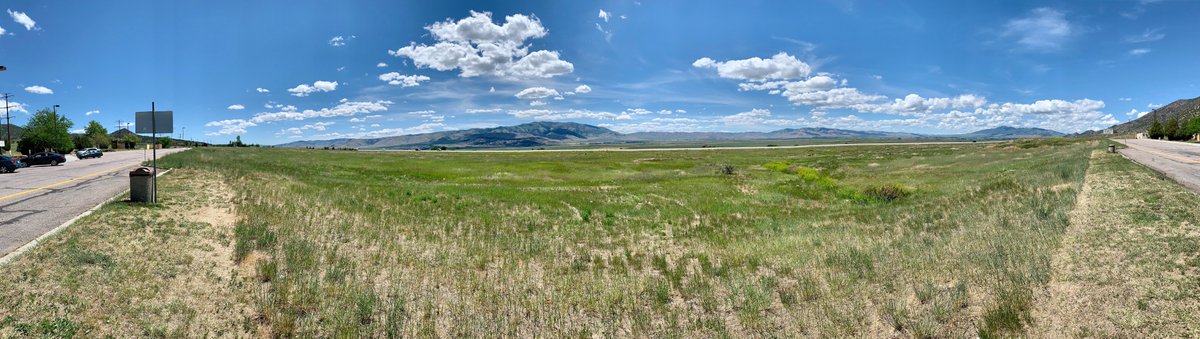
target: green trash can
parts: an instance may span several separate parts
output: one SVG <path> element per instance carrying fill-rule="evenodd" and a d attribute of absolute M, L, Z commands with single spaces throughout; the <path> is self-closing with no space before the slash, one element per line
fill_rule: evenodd
<path fill-rule="evenodd" d="M 140 167 L 128 173 L 130 177 L 130 201 L 135 202 L 150 203 L 154 201 L 154 189 L 153 170 L 147 167 Z"/>

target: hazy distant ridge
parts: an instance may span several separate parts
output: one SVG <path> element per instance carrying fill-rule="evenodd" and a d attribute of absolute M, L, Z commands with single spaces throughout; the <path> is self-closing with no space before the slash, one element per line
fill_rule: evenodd
<path fill-rule="evenodd" d="M 299 141 L 278 145 L 282 147 L 324 147 L 378 149 L 400 149 L 433 146 L 484 148 L 509 147 L 533 147 L 554 145 L 604 144 L 675 141 L 729 141 L 752 140 L 826 139 L 918 139 L 941 138 L 983 139 L 1037 138 L 1063 136 L 1059 132 L 1036 128 L 1017 128 L 1005 126 L 957 135 L 926 135 L 894 132 L 860 131 L 826 128 L 790 128 L 767 132 L 640 132 L 623 134 L 599 126 L 568 122 L 533 122 L 512 126 L 448 131 L 368 139 L 338 139 L 307 141 Z"/>

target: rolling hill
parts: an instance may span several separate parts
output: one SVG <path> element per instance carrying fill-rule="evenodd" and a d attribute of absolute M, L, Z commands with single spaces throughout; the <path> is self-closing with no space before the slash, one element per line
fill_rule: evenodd
<path fill-rule="evenodd" d="M 11 126 L 12 134 L 12 139 L 18 139 L 22 136 L 24 129 L 20 126 L 14 124 Z M 0 123 L 0 140 L 4 140 L 7 138 L 8 128 L 8 124 Z"/>
<path fill-rule="evenodd" d="M 623 134 L 602 127 L 570 122 L 534 122 L 511 126 L 460 130 L 364 139 L 342 138 L 338 139 L 299 141 L 276 145 L 280 147 L 345 148 L 370 149 L 405 149 L 441 146 L 461 148 L 537 147 L 559 145 L 609 144 L 679 141 L 792 140 L 805 139 L 997 139 L 1035 138 L 1063 136 L 1058 132 L 1035 128 L 998 127 L 960 135 L 926 135 L 894 132 L 860 131 L 826 128 L 790 128 L 767 132 L 642 132 Z"/>
<path fill-rule="evenodd" d="M 1005 126 L 995 127 L 996 128 L 987 129 L 965 134 L 958 135 L 955 137 L 978 139 L 1011 139 L 1034 138 L 1060 137 L 1065 135 L 1056 131 L 1038 128 L 1021 128 Z"/>
<path fill-rule="evenodd" d="M 587 140 L 619 138 L 619 133 L 600 127 L 575 123 L 543 122 L 533 122 L 514 126 L 472 129 L 365 139 L 337 139 L 313 141 L 301 141 L 278 145 L 282 147 L 319 147 L 393 149 L 400 149 L 427 146 L 444 146 L 477 148 L 498 147 L 531 147 L 558 144 L 580 143 Z"/>

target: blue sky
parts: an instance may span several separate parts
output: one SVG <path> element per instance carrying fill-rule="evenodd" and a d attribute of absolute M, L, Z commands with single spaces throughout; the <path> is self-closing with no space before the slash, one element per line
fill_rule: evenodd
<path fill-rule="evenodd" d="M 808 126 L 929 133 L 956 133 L 1003 125 L 1040 127 L 1072 132 L 1124 122 L 1172 100 L 1200 96 L 1200 47 L 1192 36 L 1200 30 L 1200 1 L 998 2 L 954 1 L 913 3 L 842 1 L 788 2 L 768 1 L 700 2 L 649 1 L 577 1 L 513 2 L 243 1 L 6 1 L 0 22 L 0 64 L 10 69 L 0 74 L 0 91 L 16 94 L 15 124 L 24 124 L 30 112 L 56 104 L 80 128 L 93 119 L 112 129 L 156 101 L 158 108 L 175 111 L 176 136 L 222 143 L 240 135 L 247 142 L 274 144 L 297 140 L 384 136 L 549 120 L 588 123 L 623 131 L 761 131 Z"/>

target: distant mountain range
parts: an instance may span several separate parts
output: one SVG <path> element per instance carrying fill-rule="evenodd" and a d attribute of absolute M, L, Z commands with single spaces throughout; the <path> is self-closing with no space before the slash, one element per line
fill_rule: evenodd
<path fill-rule="evenodd" d="M 1012 139 L 1035 138 L 1039 138 L 1060 137 L 1065 135 L 1056 131 L 1038 128 L 1019 128 L 1006 126 L 994 127 L 996 128 L 987 129 L 965 134 L 957 135 L 958 138 L 981 139 Z"/>
<path fill-rule="evenodd" d="M 602 127 L 570 122 L 533 122 L 512 126 L 448 131 L 378 138 L 299 141 L 277 145 L 281 147 L 293 147 L 379 149 L 407 149 L 440 146 L 463 148 L 536 147 L 559 145 L 616 144 L 679 141 L 729 141 L 762 140 L 829 139 L 968 139 L 977 140 L 1056 137 L 1064 135 L 1058 132 L 1036 128 L 999 127 L 958 135 L 926 135 L 906 133 L 870 131 L 859 131 L 825 128 L 792 128 L 766 132 L 642 132 L 623 134 Z"/>
<path fill-rule="evenodd" d="M 1195 116 L 1200 116 L 1200 97 L 1197 98 L 1177 100 L 1167 105 L 1155 109 L 1141 117 L 1122 124 L 1113 126 L 1114 132 L 1118 134 L 1130 134 L 1146 132 L 1153 123 L 1156 117 L 1161 123 L 1165 123 L 1172 118 L 1180 120 L 1185 122 Z"/>

